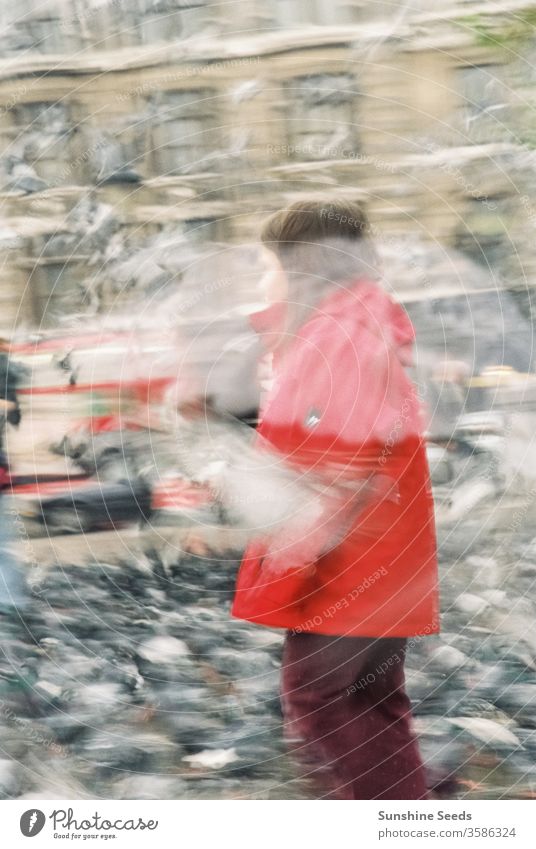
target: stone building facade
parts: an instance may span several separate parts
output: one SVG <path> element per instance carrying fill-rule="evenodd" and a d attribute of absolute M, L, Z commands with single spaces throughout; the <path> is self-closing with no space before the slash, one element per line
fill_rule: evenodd
<path fill-rule="evenodd" d="M 126 301 L 152 272 L 142 273 L 135 253 L 164 234 L 195 246 L 205 241 L 242 242 L 254 239 L 260 221 L 268 212 L 307 193 L 325 197 L 334 192 L 365 200 L 379 242 L 389 247 L 409 235 L 425 245 L 453 248 L 488 271 L 493 281 L 520 292 L 530 306 L 534 266 L 533 229 L 536 218 L 534 103 L 536 92 L 533 64 L 536 4 L 471 2 L 401 4 L 396 14 L 391 4 L 341 0 L 282 0 L 209 3 L 204 0 L 112 0 L 93 3 L 21 0 L 16 11 L 3 11 L 1 45 L 7 58 L 0 70 L 0 329 L 10 336 L 17 327 L 50 326 L 70 310 L 103 309 Z M 409 267 L 408 280 L 399 280 L 400 291 L 419 287 L 418 269 Z M 135 257 L 117 279 L 117 258 Z"/>

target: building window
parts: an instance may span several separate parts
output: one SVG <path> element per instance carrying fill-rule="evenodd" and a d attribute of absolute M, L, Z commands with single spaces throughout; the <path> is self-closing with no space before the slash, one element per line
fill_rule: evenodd
<path fill-rule="evenodd" d="M 288 83 L 287 97 L 289 108 L 287 121 L 289 157 L 304 160 L 342 159 L 354 157 L 359 148 L 356 120 L 356 105 L 358 94 L 355 82 L 351 75 L 343 74 L 325 74 L 296 78 Z"/>
<path fill-rule="evenodd" d="M 50 185 L 62 185 L 69 181 L 68 168 L 72 153 L 72 120 L 68 106 L 62 103 L 48 102 L 30 102 L 17 105 L 13 110 L 14 125 L 12 129 L 15 135 L 12 151 L 15 157 L 34 170 L 36 175 Z"/>
<path fill-rule="evenodd" d="M 183 221 L 183 232 L 190 243 L 200 243 L 208 241 L 216 241 L 221 238 L 218 225 L 219 223 L 216 219 L 206 218 L 196 218 Z"/>
<path fill-rule="evenodd" d="M 462 99 L 458 124 L 460 135 L 460 144 L 480 144 L 510 140 L 511 132 L 506 125 L 508 123 L 509 101 L 507 88 L 501 79 L 501 70 L 498 65 L 485 65 L 464 67 L 458 71 L 459 79 L 459 88 Z"/>
<path fill-rule="evenodd" d="M 44 102 L 38 101 L 17 104 L 13 109 L 17 126 L 23 129 L 37 129 L 52 132 L 64 131 L 67 126 L 68 113 L 66 105 L 58 102 Z"/>
<path fill-rule="evenodd" d="M 218 141 L 214 129 L 216 125 L 214 99 L 211 91 L 207 90 L 165 92 L 159 95 L 156 102 L 158 113 L 158 123 L 154 128 L 152 134 L 152 147 L 153 167 L 156 173 L 164 175 L 171 175 L 205 170 L 208 158 L 218 148 Z"/>
<path fill-rule="evenodd" d="M 355 23 L 363 20 L 363 8 L 365 4 L 356 0 L 276 0 L 273 4 L 276 25 L 282 28 L 295 25 L 325 25 L 332 26 Z"/>
<path fill-rule="evenodd" d="M 455 248 L 463 252 L 476 262 L 484 266 L 488 269 L 499 268 L 502 259 L 510 253 L 510 238 L 505 220 L 506 216 L 500 197 L 467 197 L 463 217 L 463 223 L 459 225 L 455 238 L 454 244 Z"/>
<path fill-rule="evenodd" d="M 156 40 L 167 40 L 179 37 L 187 37 L 200 33 L 213 23 L 217 14 L 217 9 L 211 0 L 142 0 L 141 39 L 146 44 Z"/>
<path fill-rule="evenodd" d="M 44 326 L 56 326 L 59 317 L 80 308 L 82 301 L 82 289 L 80 285 L 81 273 L 81 266 L 75 262 L 54 263 L 56 262 L 37 266 L 32 276 L 33 283 L 34 309 L 40 323 Z"/>

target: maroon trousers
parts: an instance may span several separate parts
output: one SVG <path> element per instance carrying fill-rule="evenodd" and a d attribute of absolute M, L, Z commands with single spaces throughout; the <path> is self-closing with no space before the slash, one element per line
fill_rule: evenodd
<path fill-rule="evenodd" d="M 281 688 L 286 740 L 303 775 L 312 779 L 317 797 L 329 799 L 372 799 L 415 800 L 428 798 L 423 767 L 417 744 L 410 727 L 410 703 L 404 688 L 404 659 L 406 644 L 405 638 L 381 638 L 339 637 L 288 631 L 284 647 Z"/>

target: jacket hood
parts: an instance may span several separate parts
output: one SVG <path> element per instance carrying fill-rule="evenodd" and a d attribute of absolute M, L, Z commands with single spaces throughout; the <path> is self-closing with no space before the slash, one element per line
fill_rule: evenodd
<path fill-rule="evenodd" d="M 345 323 L 349 320 L 357 326 L 366 326 L 368 331 L 384 339 L 390 348 L 394 349 L 404 365 L 410 364 L 407 360 L 415 340 L 415 332 L 412 324 L 403 307 L 388 295 L 378 284 L 368 280 L 360 280 L 329 294 L 327 298 L 318 306 L 318 312 L 334 316 L 338 314 L 345 317 Z"/>

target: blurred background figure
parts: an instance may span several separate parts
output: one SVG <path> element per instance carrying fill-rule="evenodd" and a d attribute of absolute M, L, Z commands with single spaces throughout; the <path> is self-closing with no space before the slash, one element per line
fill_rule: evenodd
<path fill-rule="evenodd" d="M 5 449 L 5 426 L 18 427 L 21 417 L 17 394 L 17 387 L 21 379 L 21 370 L 17 363 L 10 360 L 10 345 L 7 339 L 0 339 L 0 615 L 12 612 L 25 606 L 27 597 L 23 572 L 13 549 L 15 541 L 14 522 L 14 509 L 5 493 L 9 488 L 9 464 Z"/>
<path fill-rule="evenodd" d="M 18 427 L 21 417 L 20 408 L 17 395 L 17 387 L 20 381 L 20 367 L 15 363 L 11 362 L 10 357 L 10 345 L 8 340 L 0 339 L 0 375 L 2 424 L 2 452 L 4 448 L 4 431 L 6 423 Z M 7 463 L 3 459 L 1 467 L 7 467 Z"/>

